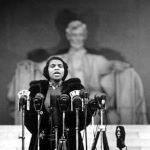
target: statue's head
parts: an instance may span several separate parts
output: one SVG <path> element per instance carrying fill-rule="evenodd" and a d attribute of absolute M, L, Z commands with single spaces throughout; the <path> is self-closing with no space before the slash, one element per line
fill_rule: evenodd
<path fill-rule="evenodd" d="M 84 41 L 85 41 L 87 37 L 87 33 L 88 33 L 86 24 L 78 20 L 77 20 L 70 22 L 67 27 L 66 30 L 66 36 L 69 42 L 70 42 L 70 46 L 76 49 L 78 49 L 84 47 Z"/>

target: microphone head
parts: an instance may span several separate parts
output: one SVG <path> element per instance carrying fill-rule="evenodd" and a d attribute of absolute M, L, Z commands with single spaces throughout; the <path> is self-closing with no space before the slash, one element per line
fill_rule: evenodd
<path fill-rule="evenodd" d="M 66 94 L 62 94 L 60 97 L 60 100 L 63 101 L 67 101 L 71 98 Z"/>
<path fill-rule="evenodd" d="M 26 95 L 22 95 L 19 100 L 19 105 L 22 106 L 27 104 L 27 96 Z"/>
<path fill-rule="evenodd" d="M 44 95 L 41 93 L 37 93 L 34 98 L 33 100 L 35 109 L 37 111 L 41 110 L 43 105 Z"/>
<path fill-rule="evenodd" d="M 29 109 L 28 106 L 29 106 L 28 103 L 29 99 L 30 91 L 28 90 L 23 90 L 19 91 L 17 95 L 18 95 L 19 99 L 18 104 L 19 111 L 21 110 L 19 109 L 27 104 L 28 105 L 27 108 L 28 109 Z"/>
<path fill-rule="evenodd" d="M 70 98 L 67 94 L 63 94 L 60 96 L 59 105 L 60 103 L 60 107 L 62 111 L 66 111 L 68 108 L 70 100 Z"/>
<path fill-rule="evenodd" d="M 105 93 L 100 93 L 96 94 L 94 98 L 97 103 L 98 103 L 100 109 L 101 107 L 101 109 L 105 108 L 105 105 L 107 97 Z"/>
<path fill-rule="evenodd" d="M 89 92 L 88 94 L 87 90 L 83 89 L 81 89 L 79 94 L 81 98 L 89 98 Z"/>
<path fill-rule="evenodd" d="M 78 109 L 82 108 L 82 98 L 80 96 L 80 90 L 75 90 L 73 91 L 72 91 L 69 93 L 71 98 L 71 111 L 75 110 L 76 108 L 80 108 Z"/>
<path fill-rule="evenodd" d="M 95 98 L 103 99 L 106 100 L 106 94 L 104 93 L 97 93 L 95 96 Z"/>
<path fill-rule="evenodd" d="M 77 95 L 73 97 L 72 100 L 73 105 L 73 109 L 74 111 L 77 107 L 80 111 L 82 108 L 82 100 L 80 96 L 78 95 Z"/>
<path fill-rule="evenodd" d="M 44 95 L 41 93 L 37 93 L 35 96 L 35 98 L 40 99 L 44 99 Z"/>
<path fill-rule="evenodd" d="M 22 99 L 27 100 L 27 96 L 25 95 L 23 95 L 19 98 Z"/>

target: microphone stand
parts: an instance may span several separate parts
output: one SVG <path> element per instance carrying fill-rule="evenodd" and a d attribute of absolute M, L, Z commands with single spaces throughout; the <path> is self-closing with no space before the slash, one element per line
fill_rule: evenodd
<path fill-rule="evenodd" d="M 67 140 L 65 136 L 65 112 L 63 109 L 62 119 L 63 127 L 62 131 L 63 129 L 61 139 L 59 140 L 58 149 L 59 150 L 70 150 L 68 149 Z"/>
<path fill-rule="evenodd" d="M 67 139 L 65 135 L 66 128 L 65 123 L 66 111 L 68 110 L 69 102 L 69 96 L 65 94 L 62 94 L 59 101 L 60 108 L 62 112 L 62 128 L 63 126 L 62 131 L 62 135 L 60 139 L 59 138 L 58 150 L 69 150 L 69 147 Z"/>
<path fill-rule="evenodd" d="M 37 113 L 37 150 L 40 150 L 40 128 L 41 116 L 43 112 L 42 113 L 41 109 L 36 109 L 36 105 L 35 108 L 35 109 Z"/>
<path fill-rule="evenodd" d="M 25 144 L 25 136 L 24 132 L 25 128 L 24 129 L 25 125 L 24 123 L 25 121 L 25 109 L 30 110 L 30 106 L 29 97 L 30 92 L 27 90 L 23 90 L 18 92 L 19 102 L 18 104 L 19 108 L 19 112 L 21 108 L 22 110 L 22 136 L 19 136 L 19 139 L 22 139 L 22 150 L 24 150 Z"/>
<path fill-rule="evenodd" d="M 87 145 L 87 132 L 86 125 L 84 129 L 85 133 L 85 150 L 88 150 Z M 85 120 L 87 117 L 87 108 L 85 108 Z M 86 119 L 85 122 L 86 124 Z"/>
<path fill-rule="evenodd" d="M 57 150 L 58 148 L 58 125 L 54 120 L 55 124 L 54 122 L 55 126 L 54 124 L 55 136 L 55 148 L 53 149 Z M 56 109 L 54 106 L 52 109 L 53 113 L 57 110 Z M 57 116 L 52 116 L 55 117 Z M 54 117 L 53 119 L 55 120 Z M 57 119 L 57 121 L 58 121 L 58 120 Z"/>
<path fill-rule="evenodd" d="M 95 150 L 96 148 L 97 142 L 101 132 L 101 150 L 109 150 L 108 141 L 107 140 L 105 128 L 103 124 L 103 118 L 104 108 L 100 108 L 100 112 L 101 116 L 100 120 L 101 120 L 100 128 L 99 132 L 98 130 L 94 139 L 94 142 L 93 142 L 91 150 Z"/>
<path fill-rule="evenodd" d="M 40 123 L 41 119 L 40 114 L 41 116 L 41 111 L 39 110 L 37 110 L 37 115 L 38 113 L 37 118 L 38 122 L 37 135 L 37 141 L 38 139 L 37 144 L 37 150 L 40 150 Z"/>
<path fill-rule="evenodd" d="M 75 95 L 72 99 L 72 108 L 71 108 L 74 112 L 75 110 L 76 118 L 76 128 L 75 126 L 76 134 L 76 150 L 79 150 L 79 127 L 80 123 L 79 118 L 79 112 L 80 110 L 83 111 L 82 109 L 83 107 L 83 102 L 81 98 L 79 97 L 81 96 Z"/>
<path fill-rule="evenodd" d="M 75 109 L 76 113 L 76 150 L 79 150 L 79 108 L 77 108 Z"/>
<path fill-rule="evenodd" d="M 24 147 L 25 147 L 25 132 L 24 132 L 25 131 L 25 124 L 24 124 L 24 120 L 26 120 L 24 119 L 25 118 L 25 105 L 22 106 L 22 135 L 21 136 L 19 136 L 19 139 L 22 139 L 22 150 L 24 150 Z M 19 106 L 19 109 L 20 109 L 20 106 Z M 20 104 L 19 104 L 20 105 Z"/>
<path fill-rule="evenodd" d="M 55 126 L 55 150 L 59 149 L 58 148 L 58 128 L 59 127 Z"/>
<path fill-rule="evenodd" d="M 87 92 L 83 94 L 85 95 L 83 97 L 84 103 L 84 105 L 83 110 L 85 114 L 85 125 L 84 129 L 85 135 L 85 150 L 88 150 L 87 143 L 87 131 L 86 126 L 87 112 L 87 104 L 89 96 Z"/>
<path fill-rule="evenodd" d="M 40 150 L 40 128 L 41 116 L 43 113 L 42 109 L 43 103 L 43 98 L 44 98 L 42 94 L 41 93 L 37 93 L 34 100 L 34 106 L 35 110 L 37 113 L 37 150 Z"/>

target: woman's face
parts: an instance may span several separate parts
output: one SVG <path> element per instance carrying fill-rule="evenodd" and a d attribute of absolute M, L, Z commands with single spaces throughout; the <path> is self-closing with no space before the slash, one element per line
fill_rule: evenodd
<path fill-rule="evenodd" d="M 78 49 L 83 47 L 84 45 L 84 43 L 86 36 L 82 29 L 78 28 L 80 29 L 72 30 L 72 31 L 69 36 L 68 39 L 70 42 L 71 47 Z"/>
<path fill-rule="evenodd" d="M 48 70 L 50 79 L 53 80 L 62 80 L 62 79 L 64 75 L 64 67 L 62 61 L 55 59 L 53 60 L 51 60 L 49 64 Z"/>

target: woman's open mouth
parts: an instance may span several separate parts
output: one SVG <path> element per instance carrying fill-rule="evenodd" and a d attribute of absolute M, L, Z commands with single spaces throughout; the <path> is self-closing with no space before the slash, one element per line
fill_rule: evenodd
<path fill-rule="evenodd" d="M 60 72 L 54 72 L 55 75 L 60 75 Z"/>

